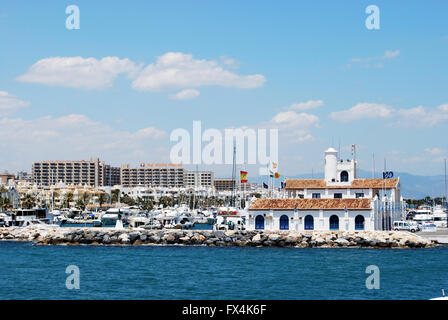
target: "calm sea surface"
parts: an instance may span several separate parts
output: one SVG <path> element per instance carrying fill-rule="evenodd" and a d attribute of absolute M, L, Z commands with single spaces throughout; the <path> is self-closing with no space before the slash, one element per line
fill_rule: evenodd
<path fill-rule="evenodd" d="M 448 289 L 448 247 L 425 249 L 402 249 L 386 250 L 364 249 L 283 248 L 193 247 L 168 246 L 160 247 L 145 246 L 133 247 L 69 246 L 35 246 L 30 243 L 0 242 L 0 299 L 427 299 L 440 296 L 442 288 Z M 65 271 L 68 265 L 77 265 L 80 270 L 80 290 L 68 290 L 65 285 L 67 275 Z M 377 265 L 380 270 L 380 290 L 367 290 L 365 283 L 368 276 L 365 272 L 368 265 Z"/>

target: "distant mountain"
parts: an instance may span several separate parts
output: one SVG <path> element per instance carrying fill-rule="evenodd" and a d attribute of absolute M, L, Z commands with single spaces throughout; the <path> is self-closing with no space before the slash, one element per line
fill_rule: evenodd
<path fill-rule="evenodd" d="M 404 198 L 409 198 L 420 199 L 427 196 L 436 197 L 445 195 L 445 179 L 443 175 L 431 176 L 423 176 L 415 175 L 403 172 L 394 172 L 394 177 L 399 177 L 402 189 L 402 194 Z M 285 176 L 289 179 L 323 179 L 325 173 L 321 172 L 320 173 L 295 175 L 296 176 Z M 267 178 L 262 176 L 251 177 L 249 176 L 249 182 L 258 183 L 267 182 Z M 358 178 L 372 178 L 372 172 L 362 170 L 358 170 Z M 376 171 L 376 178 L 381 178 L 381 173 Z M 284 176 L 279 179 L 275 182 L 279 185 L 279 181 L 283 181 Z"/>

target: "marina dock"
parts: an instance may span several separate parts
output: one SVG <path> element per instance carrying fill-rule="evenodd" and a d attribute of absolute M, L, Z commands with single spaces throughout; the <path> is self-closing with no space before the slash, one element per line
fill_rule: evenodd
<path fill-rule="evenodd" d="M 431 241 L 436 242 L 440 244 L 443 244 L 448 245 L 448 228 L 438 228 L 437 231 L 433 232 L 419 232 L 417 233 L 418 235 L 427 239 Z"/>

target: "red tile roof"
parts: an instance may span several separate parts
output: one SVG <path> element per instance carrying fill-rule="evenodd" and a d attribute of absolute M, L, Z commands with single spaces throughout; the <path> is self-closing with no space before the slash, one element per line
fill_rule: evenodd
<path fill-rule="evenodd" d="M 257 199 L 252 202 L 248 210 L 294 210 L 295 206 L 299 210 L 344 210 L 344 208 L 352 210 L 370 210 L 371 208 L 370 203 L 371 199 L 364 198 L 362 199 Z"/>
<path fill-rule="evenodd" d="M 382 188 L 390 189 L 397 188 L 399 180 L 397 177 L 393 179 L 355 179 L 351 185 L 345 186 L 327 186 L 325 180 L 321 179 L 290 179 L 286 180 L 286 189 L 292 190 L 311 189 L 344 189 L 348 188 L 353 189 L 384 189 Z"/>

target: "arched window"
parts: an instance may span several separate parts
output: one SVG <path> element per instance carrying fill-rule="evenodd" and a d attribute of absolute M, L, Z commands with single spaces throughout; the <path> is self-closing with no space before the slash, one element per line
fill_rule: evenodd
<path fill-rule="evenodd" d="M 330 218 L 330 230 L 339 230 L 339 220 L 338 216 L 334 215 L 333 214 Z"/>
<path fill-rule="evenodd" d="M 343 182 L 348 182 L 349 180 L 349 175 L 347 171 L 342 171 L 340 175 L 340 181 Z"/>
<path fill-rule="evenodd" d="M 304 221 L 304 229 L 307 230 L 314 230 L 314 220 L 313 216 L 309 215 L 306 215 Z"/>
<path fill-rule="evenodd" d="M 287 215 L 282 215 L 280 218 L 280 230 L 289 230 L 289 220 Z"/>
<path fill-rule="evenodd" d="M 262 215 L 258 215 L 255 219 L 255 229 L 258 230 L 263 230 L 264 228 L 264 217 Z"/>
<path fill-rule="evenodd" d="M 355 230 L 364 230 L 364 224 L 365 220 L 363 216 L 361 215 L 357 215 L 355 218 Z"/>

